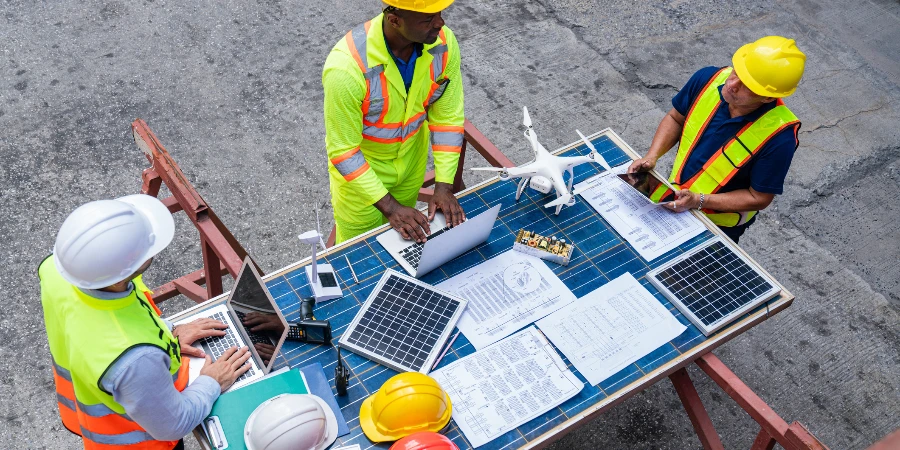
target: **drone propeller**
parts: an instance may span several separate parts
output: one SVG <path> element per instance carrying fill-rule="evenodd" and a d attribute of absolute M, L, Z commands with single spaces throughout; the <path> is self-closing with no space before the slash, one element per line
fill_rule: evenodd
<path fill-rule="evenodd" d="M 608 172 L 611 168 L 605 159 L 600 154 L 593 145 L 580 131 L 576 129 L 576 131 L 583 141 L 591 151 L 591 157 L 597 162 L 603 166 Z"/>
<path fill-rule="evenodd" d="M 526 106 L 523 106 L 523 111 L 524 115 L 523 120 L 523 125 L 527 128 L 531 128 L 532 126 L 532 122 Z"/>

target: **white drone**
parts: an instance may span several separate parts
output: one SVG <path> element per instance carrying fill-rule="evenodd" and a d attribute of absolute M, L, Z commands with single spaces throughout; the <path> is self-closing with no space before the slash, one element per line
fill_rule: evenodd
<path fill-rule="evenodd" d="M 498 172 L 500 180 L 506 180 L 512 178 L 520 178 L 516 194 L 516 200 L 518 201 L 526 185 L 530 183 L 532 188 L 545 194 L 549 192 L 551 187 L 555 189 L 557 195 L 557 199 L 545 204 L 545 208 L 556 207 L 555 215 L 559 214 L 563 206 L 572 206 L 575 202 L 575 196 L 581 191 L 573 192 L 572 188 L 573 180 L 573 167 L 583 163 L 592 162 L 601 164 L 607 171 L 611 170 L 608 164 L 591 143 L 580 131 L 576 130 L 583 141 L 591 151 L 590 155 L 582 156 L 564 157 L 552 155 L 538 140 L 533 128 L 527 107 L 523 107 L 524 116 L 523 124 L 526 128 L 524 135 L 530 142 L 535 154 L 535 160 L 521 166 L 508 168 L 496 167 L 473 168 L 474 171 L 489 171 Z M 567 183 L 564 178 L 563 171 L 568 171 L 569 175 Z"/>

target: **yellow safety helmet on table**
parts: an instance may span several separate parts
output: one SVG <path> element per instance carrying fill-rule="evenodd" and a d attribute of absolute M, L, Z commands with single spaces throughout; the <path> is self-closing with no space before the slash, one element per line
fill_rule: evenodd
<path fill-rule="evenodd" d="M 362 430 L 372 442 L 383 442 L 394 441 L 414 433 L 424 431 L 438 432 L 450 422 L 452 410 L 450 398 L 437 382 L 429 376 L 416 372 L 400 373 L 387 380 L 377 392 L 366 399 L 361 406 L 359 419 Z"/>
<path fill-rule="evenodd" d="M 455 0 L 382 0 L 386 4 L 400 9 L 424 13 L 431 14 L 440 12 L 450 6 Z"/>
<path fill-rule="evenodd" d="M 742 83 L 759 96 L 781 98 L 793 94 L 804 72 L 806 56 L 797 46 L 795 40 L 779 36 L 767 36 L 739 48 L 732 58 L 733 66 Z"/>

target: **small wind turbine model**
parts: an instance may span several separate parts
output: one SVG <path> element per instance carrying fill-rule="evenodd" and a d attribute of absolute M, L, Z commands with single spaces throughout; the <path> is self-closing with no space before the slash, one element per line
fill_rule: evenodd
<path fill-rule="evenodd" d="M 320 302 L 344 296 L 338 282 L 333 267 L 329 264 L 317 264 L 317 247 L 320 243 L 324 249 L 326 247 L 320 231 L 318 209 L 316 209 L 317 229 L 308 231 L 299 235 L 298 238 L 303 242 L 312 245 L 312 261 L 311 265 L 306 266 L 306 275 L 316 301 Z"/>
<path fill-rule="evenodd" d="M 587 156 L 564 157 L 552 155 L 538 140 L 533 128 L 527 107 L 523 107 L 524 118 L 522 123 L 526 128 L 524 135 L 529 141 L 535 153 L 535 160 L 522 166 L 505 168 L 495 167 L 473 168 L 472 171 L 491 171 L 498 172 L 500 180 L 506 180 L 512 178 L 520 178 L 516 194 L 517 202 L 526 186 L 531 179 L 531 187 L 542 193 L 549 193 L 550 187 L 555 188 L 557 199 L 545 204 L 547 208 L 556 207 L 555 215 L 559 214 L 563 206 L 572 206 L 575 202 L 575 196 L 582 190 L 572 191 L 573 177 L 573 167 L 588 162 L 598 163 L 608 171 L 612 169 L 591 143 L 580 131 L 576 130 L 583 141 L 591 151 Z M 567 183 L 564 178 L 563 171 L 568 171 L 569 175 Z"/>

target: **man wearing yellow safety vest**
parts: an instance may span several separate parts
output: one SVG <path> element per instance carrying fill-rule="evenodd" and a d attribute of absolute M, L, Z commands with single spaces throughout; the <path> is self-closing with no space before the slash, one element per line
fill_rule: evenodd
<path fill-rule="evenodd" d="M 188 360 L 181 355 L 204 357 L 203 352 L 190 346 L 196 339 L 224 335 L 225 323 L 204 318 L 175 328 L 161 318 L 141 275 L 150 266 L 153 257 L 170 243 L 174 234 L 174 221 L 166 206 L 156 198 L 145 195 L 132 195 L 117 199 L 91 202 L 76 209 L 64 222 L 57 236 L 53 254 L 42 262 L 39 269 L 42 302 L 60 416 L 66 429 L 81 436 L 86 450 L 138 449 L 149 450 L 170 450 L 183 447 L 182 439 L 208 415 L 214 400 L 250 367 L 244 364 L 250 355 L 246 349 L 232 348 L 213 363 L 208 356 L 198 378 L 188 386 Z"/>
<path fill-rule="evenodd" d="M 429 223 L 438 208 L 446 215 L 448 224 L 459 225 L 466 217 L 451 189 L 463 142 L 464 111 L 459 46 L 453 33 L 445 25 L 440 13 L 454 0 L 385 0 L 386 6 L 382 14 L 348 32 L 330 52 L 323 69 L 324 109 L 330 185 L 336 226 L 336 242 L 340 242 L 388 222 L 405 238 L 423 242 L 430 232 Z M 413 208 L 423 181 L 427 163 L 429 145 L 433 153 L 436 183 L 433 196 L 428 206 L 428 218 Z"/>
<path fill-rule="evenodd" d="M 700 209 L 735 242 L 756 219 L 757 212 L 767 207 L 783 189 L 783 183 L 798 143 L 799 120 L 781 100 L 795 91 L 804 71 L 806 57 L 793 40 L 778 36 L 768 36 L 743 46 L 733 55 L 731 67 L 707 67 L 696 72 L 672 101 L 673 107 L 661 121 L 646 156 L 633 162 L 628 172 L 646 171 L 654 168 L 658 159 L 680 141 L 669 181 L 678 189 L 674 194 L 663 187 L 653 194 L 656 200 L 673 199 L 666 205 L 675 210 Z"/>

